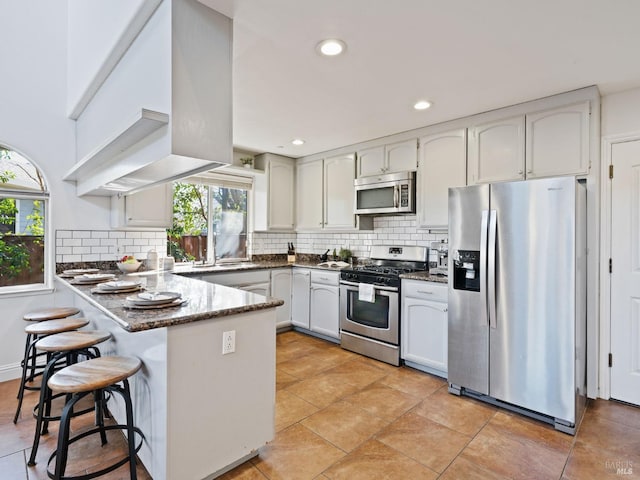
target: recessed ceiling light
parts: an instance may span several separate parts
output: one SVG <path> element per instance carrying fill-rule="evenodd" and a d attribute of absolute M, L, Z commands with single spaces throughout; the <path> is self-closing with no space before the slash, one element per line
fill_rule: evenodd
<path fill-rule="evenodd" d="M 305 142 L 304 140 L 300 139 L 294 139 L 290 142 L 294 145 L 299 146 L 304 144 Z"/>
<path fill-rule="evenodd" d="M 431 107 L 432 105 L 432 103 L 428 101 L 424 100 L 421 100 L 415 103 L 413 108 L 416 110 L 425 110 Z"/>
<path fill-rule="evenodd" d="M 316 50 L 321 54 L 327 56 L 334 56 L 338 55 L 342 53 L 346 50 L 346 44 L 342 40 L 336 39 L 327 39 L 322 41 L 317 45 Z"/>

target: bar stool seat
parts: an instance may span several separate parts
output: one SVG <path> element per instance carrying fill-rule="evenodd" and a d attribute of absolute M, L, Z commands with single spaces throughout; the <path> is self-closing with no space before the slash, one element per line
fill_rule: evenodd
<path fill-rule="evenodd" d="M 98 477 L 112 471 L 129 462 L 131 479 L 136 479 L 136 454 L 142 445 L 144 438 L 142 431 L 133 425 L 133 411 L 129 388 L 128 378 L 135 374 L 142 366 L 142 362 L 137 357 L 107 356 L 84 361 L 68 366 L 54 374 L 48 381 L 48 387 L 54 392 L 72 395 L 65 405 L 60 422 L 57 448 L 50 456 L 47 467 L 47 472 L 50 478 L 59 479 L 86 479 Z M 113 464 L 96 472 L 75 477 L 64 476 L 67 464 L 69 445 L 90 435 L 100 433 L 103 447 L 107 442 L 106 430 L 127 430 L 128 455 Z M 70 438 L 70 420 L 74 406 L 79 400 L 92 393 L 94 394 L 96 412 L 101 414 L 96 417 L 96 427 Z M 124 399 L 126 414 L 126 424 L 104 426 L 103 395 L 104 391 L 117 393 Z M 55 472 L 49 471 L 49 464 L 56 458 Z M 138 434 L 139 444 L 135 445 L 135 434 Z"/>
<path fill-rule="evenodd" d="M 48 320 L 29 324 L 25 329 L 28 341 L 24 360 L 23 360 L 21 381 L 18 393 L 18 403 L 13 422 L 17 423 L 21 409 L 25 390 L 36 391 L 40 390 L 40 385 L 27 385 L 27 381 L 32 381 L 36 377 L 42 375 L 45 365 L 34 365 L 42 371 L 38 372 L 32 371 L 30 376 L 27 379 L 28 363 L 30 358 L 36 358 L 38 354 L 36 353 L 35 345 L 38 340 L 46 336 L 67 331 L 73 331 L 83 327 L 89 324 L 89 320 L 79 317 Z"/>
<path fill-rule="evenodd" d="M 73 307 L 48 307 L 38 309 L 28 312 L 23 315 L 23 320 L 30 322 L 40 322 L 69 317 L 80 313 L 80 309 Z M 45 365 L 36 364 L 38 355 L 34 353 L 29 356 L 30 348 L 32 341 L 38 339 L 32 334 L 27 333 L 25 344 L 24 354 L 21 366 L 23 370 L 23 375 L 28 376 L 28 381 L 32 381 L 39 370 L 41 372 Z M 17 398 L 20 398 L 19 393 Z M 14 423 L 18 420 L 16 419 Z"/>
<path fill-rule="evenodd" d="M 56 319 L 65 318 L 80 313 L 80 309 L 73 307 L 50 307 L 33 310 L 23 315 L 23 319 L 26 321 L 38 322 Z"/>
<path fill-rule="evenodd" d="M 81 317 L 69 318 L 55 319 L 31 324 L 25 327 L 25 332 L 34 335 L 42 336 L 76 330 L 85 326 L 90 323 L 88 319 Z"/>
<path fill-rule="evenodd" d="M 28 465 L 33 466 L 36 458 L 40 437 L 48 432 L 48 421 L 60 420 L 60 416 L 51 416 L 51 406 L 52 400 L 61 394 L 54 396 L 51 389 L 47 387 L 48 380 L 60 369 L 60 362 L 64 359 L 67 366 L 77 363 L 79 355 L 91 359 L 100 357 L 100 352 L 97 345 L 111 338 L 111 334 L 107 331 L 87 330 L 83 331 L 78 330 L 53 334 L 40 339 L 35 344 L 35 349 L 49 353 L 49 360 L 42 375 L 39 403 L 33 408 L 36 415 L 36 426 L 33 444 Z M 72 414 L 72 416 L 84 414 L 94 409 L 90 408 Z"/>

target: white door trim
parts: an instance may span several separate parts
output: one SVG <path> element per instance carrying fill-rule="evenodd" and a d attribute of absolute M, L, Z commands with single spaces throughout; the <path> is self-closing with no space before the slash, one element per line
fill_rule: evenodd
<path fill-rule="evenodd" d="M 632 132 L 632 133 L 609 135 L 602 138 L 601 175 L 602 180 L 601 185 L 601 234 L 600 251 L 601 271 L 606 273 L 600 277 L 600 323 L 599 327 L 600 339 L 599 343 L 600 355 L 600 369 L 599 396 L 606 399 L 610 399 L 611 385 L 611 376 L 608 361 L 608 356 L 610 352 L 611 342 L 611 277 L 609 273 L 609 260 L 612 254 L 611 249 L 612 222 L 611 213 L 612 191 L 609 176 L 609 167 L 612 163 L 612 149 L 614 144 L 640 140 L 640 132 Z"/>

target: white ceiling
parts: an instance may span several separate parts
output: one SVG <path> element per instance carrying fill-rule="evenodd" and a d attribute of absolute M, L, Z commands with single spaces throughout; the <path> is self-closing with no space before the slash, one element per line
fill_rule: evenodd
<path fill-rule="evenodd" d="M 210 7 L 234 19 L 234 146 L 252 151 L 266 151 L 299 157 L 595 84 L 603 95 L 640 86 L 640 27 L 640 0 L 199 0 Z M 320 57 L 314 48 L 321 39 L 338 37 L 347 43 L 347 53 L 337 58 Z M 423 113 L 412 110 L 413 102 L 424 97 L 435 104 Z M 294 138 L 306 139 L 304 146 L 294 147 L 290 142 Z"/>

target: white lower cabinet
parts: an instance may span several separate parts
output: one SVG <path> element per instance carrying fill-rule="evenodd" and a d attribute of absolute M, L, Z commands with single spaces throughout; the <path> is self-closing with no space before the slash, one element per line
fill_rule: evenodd
<path fill-rule="evenodd" d="M 293 326 L 309 329 L 310 309 L 309 311 L 310 299 L 310 270 L 301 268 L 292 268 L 292 291 L 291 314 L 291 322 Z"/>
<path fill-rule="evenodd" d="M 339 324 L 339 272 L 328 272 L 319 270 L 311 272 L 310 318 L 310 327 L 311 331 L 330 337 L 340 339 Z"/>
<path fill-rule="evenodd" d="M 401 357 L 407 365 L 446 378 L 447 374 L 448 312 L 447 295 L 448 289 L 447 285 L 415 280 L 402 280 L 401 297 L 402 310 L 401 341 Z"/>
<path fill-rule="evenodd" d="M 339 272 L 299 268 L 292 268 L 292 297 L 291 322 L 293 326 L 302 328 L 325 338 L 339 340 L 340 336 L 339 329 Z"/>
<path fill-rule="evenodd" d="M 291 279 L 292 277 L 290 268 L 285 268 L 283 269 L 275 269 L 271 271 L 271 296 L 281 299 L 285 301 L 284 305 L 276 308 L 276 327 L 279 328 L 287 327 L 291 325 L 291 290 L 292 284 Z"/>

